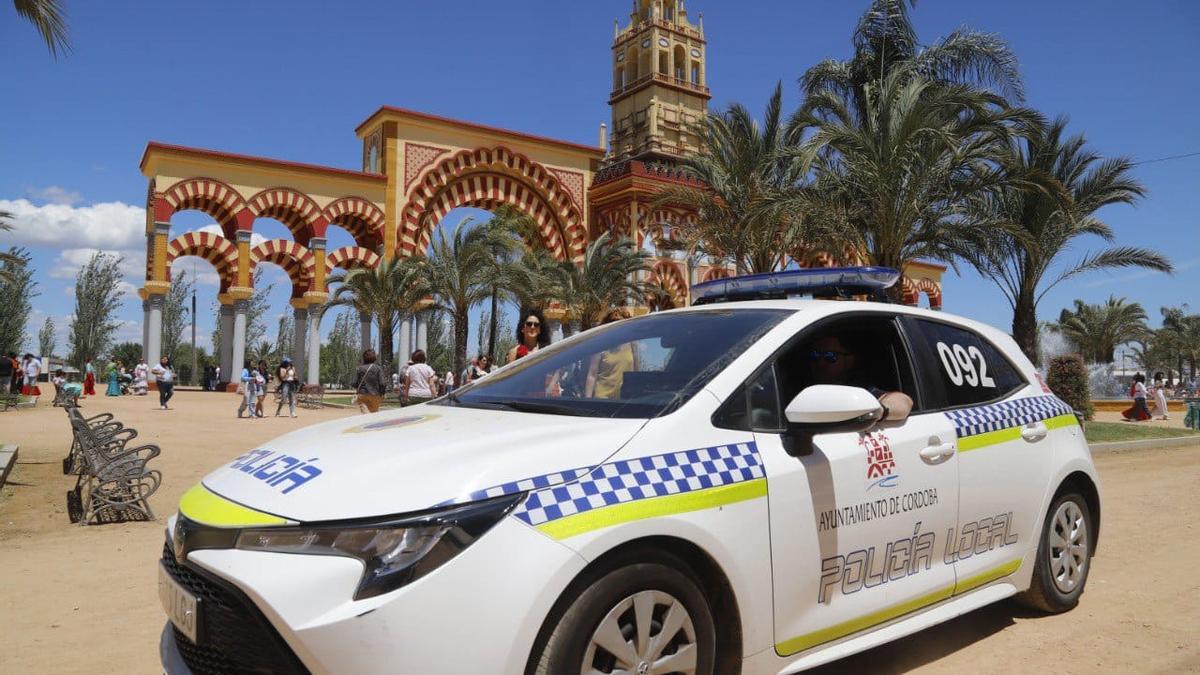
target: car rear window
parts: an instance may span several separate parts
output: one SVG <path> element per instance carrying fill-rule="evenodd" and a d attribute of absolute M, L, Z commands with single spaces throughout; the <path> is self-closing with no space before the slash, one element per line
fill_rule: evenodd
<path fill-rule="evenodd" d="M 934 410 L 982 404 L 1003 398 L 1026 384 L 1016 367 L 990 342 L 971 330 L 941 322 L 921 319 L 906 322 L 913 341 L 919 345 L 924 353 L 922 368 L 922 386 L 927 408 Z"/>

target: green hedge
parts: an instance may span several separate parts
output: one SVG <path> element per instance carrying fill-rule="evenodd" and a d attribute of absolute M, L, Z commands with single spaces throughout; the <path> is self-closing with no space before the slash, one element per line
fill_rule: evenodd
<path fill-rule="evenodd" d="M 1086 420 L 1091 420 L 1095 414 L 1090 399 L 1090 395 L 1088 371 L 1082 357 L 1075 353 L 1051 358 L 1047 374 L 1047 384 L 1054 394 L 1076 410 L 1084 414 Z"/>

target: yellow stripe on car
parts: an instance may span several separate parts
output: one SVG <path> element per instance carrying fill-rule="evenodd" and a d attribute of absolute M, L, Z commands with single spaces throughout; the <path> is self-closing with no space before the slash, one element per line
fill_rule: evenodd
<path fill-rule="evenodd" d="M 776 652 L 781 656 L 789 656 L 827 642 L 841 638 L 891 620 L 945 600 L 1014 573 L 1020 568 L 1021 560 L 1017 559 L 914 599 L 823 629 L 787 640 L 776 645 Z"/>
<path fill-rule="evenodd" d="M 197 484 L 187 491 L 180 500 L 179 511 L 190 520 L 217 527 L 239 527 L 289 524 L 288 520 L 275 515 L 252 509 L 227 499 L 209 490 L 202 484 Z"/>
<path fill-rule="evenodd" d="M 1017 439 L 1021 437 L 1021 427 L 1017 426 L 962 438 L 958 442 L 958 453 L 966 452 Z M 1066 414 L 1040 421 L 1050 430 L 1079 424 L 1073 414 Z"/>
<path fill-rule="evenodd" d="M 561 540 L 590 531 L 623 523 L 650 518 L 702 510 L 766 496 L 767 492 L 766 479 L 761 478 L 717 487 L 617 504 L 557 519 L 537 526 L 538 530 L 555 539 Z"/>

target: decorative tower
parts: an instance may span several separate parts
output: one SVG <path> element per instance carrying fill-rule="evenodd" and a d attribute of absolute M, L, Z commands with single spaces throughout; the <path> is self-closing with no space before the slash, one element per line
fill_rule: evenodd
<path fill-rule="evenodd" d="M 623 29 L 616 25 L 612 51 L 613 90 L 609 100 L 612 111 L 611 142 L 611 160 L 616 161 L 632 158 L 670 158 L 696 152 L 696 139 L 688 133 L 691 127 L 702 119 L 711 96 L 706 85 L 706 45 L 702 20 L 695 25 L 690 21 L 683 0 L 634 0 L 629 25 Z"/>

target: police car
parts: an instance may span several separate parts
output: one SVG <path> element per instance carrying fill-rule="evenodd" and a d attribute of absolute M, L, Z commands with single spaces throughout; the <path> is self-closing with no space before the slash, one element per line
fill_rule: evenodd
<path fill-rule="evenodd" d="M 722 280 L 694 288 L 694 306 L 601 326 L 539 351 L 449 396 L 424 405 L 324 423 L 296 431 L 234 458 L 186 493 L 169 525 L 158 579 L 168 619 L 159 644 L 167 673 L 285 672 L 427 673 L 777 673 L 803 670 L 899 638 L 1009 596 L 1047 612 L 1069 611 L 1081 598 L 1098 538 L 1101 506 L 1097 475 L 1075 413 L 1048 389 L 1010 337 L 986 325 L 937 312 L 883 303 L 793 298 L 801 294 L 868 296 L 896 281 L 894 270 L 849 267 Z"/>

